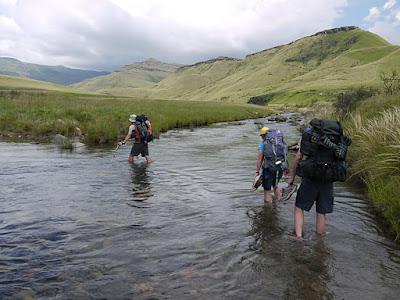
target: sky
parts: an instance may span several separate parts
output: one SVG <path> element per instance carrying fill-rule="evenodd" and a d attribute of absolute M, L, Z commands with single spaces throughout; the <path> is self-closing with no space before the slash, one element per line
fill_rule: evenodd
<path fill-rule="evenodd" d="M 12 57 L 27 62 L 50 65 L 63 65 L 76 68 L 111 71 L 125 65 L 151 58 L 171 63 L 189 64 L 221 56 L 241 58 L 248 54 L 286 43 L 322 30 L 341 26 L 354 25 L 378 34 L 394 44 L 400 45 L 400 0 L 192 0 L 4 0 L 0 0 L 0 56 Z"/>

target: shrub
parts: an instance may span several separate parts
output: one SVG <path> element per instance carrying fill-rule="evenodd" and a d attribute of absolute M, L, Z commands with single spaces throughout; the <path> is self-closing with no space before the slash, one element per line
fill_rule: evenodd
<path fill-rule="evenodd" d="M 373 88 L 359 87 L 359 88 L 342 92 L 336 95 L 336 100 L 334 106 L 336 113 L 341 118 L 345 117 L 352 109 L 356 103 L 360 101 L 371 97 L 379 92 L 379 90 Z"/>
<path fill-rule="evenodd" d="M 384 73 L 386 72 L 381 73 L 380 77 L 383 83 L 385 95 L 392 95 L 400 92 L 400 74 L 395 70 L 390 71 L 392 72 Z"/>

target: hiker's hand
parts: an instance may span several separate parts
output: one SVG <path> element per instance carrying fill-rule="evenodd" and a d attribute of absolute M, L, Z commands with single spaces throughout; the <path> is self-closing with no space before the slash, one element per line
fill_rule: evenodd
<path fill-rule="evenodd" d="M 345 135 L 343 135 L 343 141 L 346 146 L 350 146 L 352 143 L 352 142 L 351 138 Z"/>
<path fill-rule="evenodd" d="M 121 146 L 125 144 L 125 142 L 121 141 L 117 143 L 119 144 L 117 145 Z"/>
<path fill-rule="evenodd" d="M 347 151 L 347 146 L 344 144 L 340 143 L 338 147 L 335 151 L 336 156 L 340 159 L 344 159 L 346 157 Z"/>

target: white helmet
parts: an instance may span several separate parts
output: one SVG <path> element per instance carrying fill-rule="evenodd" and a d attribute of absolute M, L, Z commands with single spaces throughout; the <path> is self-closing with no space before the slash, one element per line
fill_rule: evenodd
<path fill-rule="evenodd" d="M 131 122 L 135 122 L 136 121 L 136 117 L 138 117 L 134 114 L 131 114 L 129 118 L 130 123 Z"/>

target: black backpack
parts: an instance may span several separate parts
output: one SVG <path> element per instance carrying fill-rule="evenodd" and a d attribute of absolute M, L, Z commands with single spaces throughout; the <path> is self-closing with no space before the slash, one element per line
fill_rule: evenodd
<path fill-rule="evenodd" d="M 299 162 L 297 173 L 300 177 L 307 178 L 312 180 L 326 182 L 345 181 L 347 177 L 347 167 L 345 160 L 348 146 L 351 144 L 351 140 L 344 136 L 342 128 L 339 122 L 331 120 L 326 120 L 314 119 L 309 123 L 312 127 L 306 129 L 302 136 L 300 149 L 301 153 L 305 155 L 306 159 Z"/>

